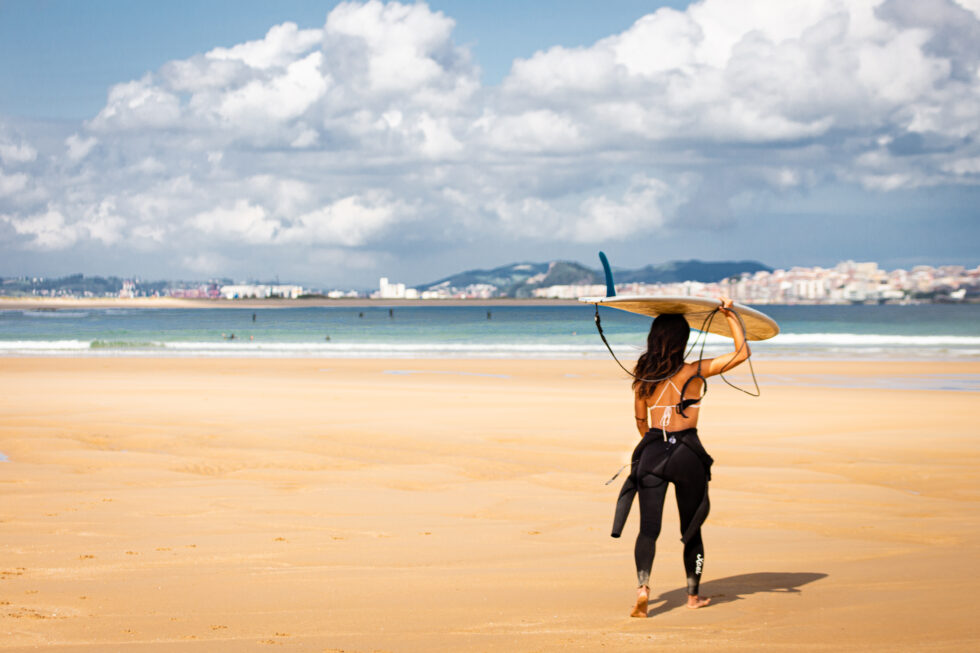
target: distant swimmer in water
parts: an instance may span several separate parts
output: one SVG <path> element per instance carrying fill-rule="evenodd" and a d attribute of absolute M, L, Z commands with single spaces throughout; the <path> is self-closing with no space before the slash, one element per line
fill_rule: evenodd
<path fill-rule="evenodd" d="M 648 334 L 646 351 L 639 358 L 633 371 L 634 411 L 636 427 L 642 438 L 631 455 L 630 473 L 624 483 L 617 502 L 612 537 L 620 536 L 635 495 L 639 495 L 640 527 L 634 551 L 638 583 L 636 602 L 631 617 L 646 617 L 650 590 L 649 584 L 668 483 L 674 483 L 683 543 L 683 560 L 687 578 L 688 608 L 701 608 L 711 601 L 699 595 L 699 587 L 705 559 L 701 527 L 709 511 L 708 485 L 712 460 L 698 438 L 697 425 L 706 378 L 725 372 L 746 360 L 750 354 L 741 323 L 732 309 L 732 301 L 724 296 L 719 310 L 726 319 L 734 341 L 734 352 L 685 364 L 684 358 L 691 328 L 685 318 L 678 314 L 661 314 L 655 318 Z"/>

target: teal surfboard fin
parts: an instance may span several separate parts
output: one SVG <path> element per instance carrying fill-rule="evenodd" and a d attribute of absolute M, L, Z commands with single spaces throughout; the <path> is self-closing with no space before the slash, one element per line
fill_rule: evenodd
<path fill-rule="evenodd" d="M 606 291 L 606 297 L 614 297 L 616 294 L 611 268 L 608 260 L 604 252 L 600 251 L 599 253 L 599 257 L 603 267 L 605 277 Z"/>

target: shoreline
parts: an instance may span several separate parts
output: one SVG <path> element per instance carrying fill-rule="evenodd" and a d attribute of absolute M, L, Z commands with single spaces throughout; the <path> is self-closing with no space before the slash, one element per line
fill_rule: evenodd
<path fill-rule="evenodd" d="M 31 310 L 105 308 L 129 309 L 148 308 L 260 309 L 281 308 L 329 307 L 343 308 L 449 306 L 497 307 L 502 306 L 581 306 L 577 300 L 532 298 L 526 299 L 503 298 L 497 299 L 388 299 L 348 298 L 335 299 L 323 298 L 301 299 L 192 299 L 165 297 L 111 298 L 24 298 L 0 297 L 0 310 Z"/>
<path fill-rule="evenodd" d="M 304 299 L 198 299 L 167 297 L 145 297 L 123 298 L 103 297 L 93 298 L 39 297 L 14 297 L 0 296 L 0 310 L 100 309 L 104 308 L 133 309 L 185 308 L 202 309 L 262 309 L 318 307 L 354 308 L 425 307 L 514 307 L 583 306 L 577 299 L 512 298 L 464 299 L 393 299 L 347 298 L 332 299 L 323 297 Z M 925 306 L 980 305 L 979 301 L 931 302 L 927 301 L 889 302 L 869 304 L 856 303 L 813 303 L 799 302 L 791 304 L 745 303 L 745 305 L 762 308 L 785 306 L 789 307 L 816 306 L 836 307 L 857 306 Z"/>
<path fill-rule="evenodd" d="M 572 354 L 552 354 L 516 355 L 511 352 L 496 354 L 463 354 L 452 352 L 422 356 L 414 352 L 398 356 L 390 351 L 376 354 L 366 354 L 358 352 L 313 354 L 308 351 L 293 353 L 263 350 L 240 352 L 192 350 L 188 351 L 152 349 L 123 348 L 117 349 L 93 347 L 89 346 L 76 350 L 26 351 L 0 351 L 0 361 L 7 359 L 40 359 L 89 360 L 112 359 L 199 360 L 247 360 L 368 361 L 388 360 L 407 361 L 484 361 L 569 362 L 598 362 L 607 361 L 616 366 L 606 350 Z M 752 360 L 757 365 L 760 361 L 790 365 L 847 365 L 851 363 L 858 365 L 910 365 L 943 366 L 980 365 L 980 355 L 957 358 L 923 355 L 902 357 L 895 355 L 887 357 L 866 356 L 860 357 L 850 354 L 823 355 L 802 353 L 781 355 L 777 353 L 767 352 L 761 357 L 753 355 Z M 634 363 L 636 359 L 626 360 L 620 358 L 622 362 Z"/>

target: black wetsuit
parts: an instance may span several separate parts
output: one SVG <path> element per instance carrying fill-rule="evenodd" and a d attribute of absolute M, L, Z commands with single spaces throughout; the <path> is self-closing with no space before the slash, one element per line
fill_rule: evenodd
<path fill-rule="evenodd" d="M 660 532 L 663 507 L 668 483 L 674 483 L 684 547 L 683 556 L 689 594 L 697 595 L 704 561 L 704 552 L 700 528 L 708 514 L 709 506 L 707 490 L 712 460 L 702 446 L 694 428 L 669 433 L 656 428 L 648 431 L 634 450 L 631 461 L 631 473 L 624 483 L 618 499 L 612 533 L 613 538 L 620 536 L 635 495 L 639 494 L 640 516 L 640 528 L 635 547 L 635 559 L 639 584 L 648 586 L 658 536 Z"/>

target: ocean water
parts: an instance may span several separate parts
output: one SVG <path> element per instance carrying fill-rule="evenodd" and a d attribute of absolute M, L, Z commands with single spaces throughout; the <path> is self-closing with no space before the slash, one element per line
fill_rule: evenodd
<path fill-rule="evenodd" d="M 296 308 L 0 310 L 0 356 L 160 356 L 450 358 L 601 358 L 609 356 L 595 329 L 592 306 L 472 306 L 394 307 L 314 307 Z M 782 332 L 772 340 L 751 343 L 755 356 L 784 359 L 885 360 L 980 360 L 980 305 L 957 305 L 857 306 L 765 306 L 759 308 L 779 322 Z M 650 319 L 607 308 L 600 309 L 604 330 L 617 355 L 631 362 L 641 350 Z M 730 347 L 730 340 L 708 335 L 705 355 L 714 355 Z"/>

